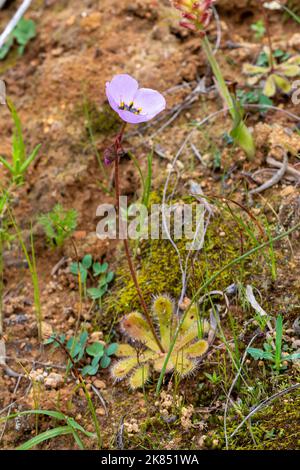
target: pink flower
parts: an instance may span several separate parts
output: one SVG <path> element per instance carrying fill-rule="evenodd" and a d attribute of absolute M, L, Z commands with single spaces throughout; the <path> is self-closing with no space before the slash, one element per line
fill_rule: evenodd
<path fill-rule="evenodd" d="M 117 112 L 121 119 L 126 122 L 132 124 L 136 124 L 148 121 L 155 117 L 159 113 L 164 110 L 166 106 L 166 102 L 163 96 L 158 92 L 154 90 L 146 88 L 139 88 L 138 82 L 132 77 L 126 74 L 120 74 L 113 77 L 112 81 L 106 83 L 106 93 L 109 103 L 113 110 Z"/>
<path fill-rule="evenodd" d="M 204 34 L 206 29 L 211 21 L 213 4 L 215 3 L 215 0 L 171 0 L 171 2 L 177 9 L 181 11 L 181 16 L 183 17 L 183 21 L 180 22 L 180 25 L 186 28 L 194 31 L 198 31 Z"/>

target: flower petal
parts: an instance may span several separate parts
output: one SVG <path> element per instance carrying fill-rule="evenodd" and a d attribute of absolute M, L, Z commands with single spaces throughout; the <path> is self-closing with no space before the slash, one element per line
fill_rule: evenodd
<path fill-rule="evenodd" d="M 116 102 L 110 92 L 109 87 L 109 83 L 107 83 L 106 86 L 106 92 L 107 98 L 112 109 L 118 113 L 119 113 L 119 103 Z"/>
<path fill-rule="evenodd" d="M 134 97 L 137 92 L 138 88 L 138 82 L 134 78 L 127 74 L 120 74 L 112 78 L 111 82 L 106 82 L 106 93 L 109 101 L 112 107 L 116 110 L 114 106 L 112 106 L 111 101 L 119 105 L 122 101 L 129 105 L 133 100 Z"/>
<path fill-rule="evenodd" d="M 148 121 L 150 118 L 146 115 L 139 114 L 135 114 L 131 112 L 126 110 L 122 110 L 118 109 L 117 111 L 121 119 L 126 122 L 132 124 L 136 124 Z"/>
<path fill-rule="evenodd" d="M 147 120 L 151 119 L 156 115 L 165 109 L 166 105 L 165 99 L 160 93 L 155 90 L 144 88 L 140 88 L 137 92 L 134 97 L 134 104 L 135 108 L 142 108 L 141 115 L 147 115 L 148 119 Z"/>

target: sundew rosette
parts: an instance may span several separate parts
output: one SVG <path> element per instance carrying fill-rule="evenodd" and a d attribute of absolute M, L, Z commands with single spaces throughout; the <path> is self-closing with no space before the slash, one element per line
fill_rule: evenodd
<path fill-rule="evenodd" d="M 132 344 L 120 344 L 116 354 L 119 359 L 114 365 L 111 370 L 112 377 L 117 381 L 127 379 L 131 389 L 142 388 L 150 380 L 153 372 L 161 372 L 163 367 L 176 330 L 177 330 L 180 320 L 175 311 L 172 299 L 168 295 L 164 294 L 156 297 L 153 302 L 152 309 L 152 316 L 163 350 L 159 348 L 149 328 L 146 318 L 139 312 L 135 311 L 123 317 L 120 324 L 122 332 L 127 336 Z M 200 320 L 196 305 L 192 305 L 182 324 L 172 352 L 169 359 L 166 371 L 168 373 L 174 372 L 183 378 L 190 375 L 197 367 L 200 360 L 208 350 L 209 346 L 208 340 L 200 335 L 200 331 L 203 336 L 207 336 L 211 326 L 207 320 Z"/>

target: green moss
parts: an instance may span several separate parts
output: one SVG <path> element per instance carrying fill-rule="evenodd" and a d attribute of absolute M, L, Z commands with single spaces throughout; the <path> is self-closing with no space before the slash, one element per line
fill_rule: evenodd
<path fill-rule="evenodd" d="M 232 260 L 241 255 L 241 245 L 236 223 L 228 212 L 224 211 L 213 218 L 207 231 L 204 248 L 195 254 L 195 260 L 189 262 L 188 271 L 189 278 L 187 289 L 187 294 L 190 298 L 209 277 Z M 177 300 L 181 291 L 182 276 L 177 253 L 169 240 L 144 240 L 139 243 L 139 252 L 134 261 L 138 276 L 139 283 L 146 301 L 150 305 L 153 296 L 163 293 L 168 293 Z M 140 308 L 139 300 L 128 270 L 127 261 L 123 258 L 116 273 L 116 281 L 113 295 L 107 296 L 104 306 L 104 315 L 101 322 L 104 329 L 107 322 L 106 315 L 112 316 L 116 319 L 127 313 Z M 258 271 L 259 265 L 256 258 L 252 258 L 222 273 L 215 282 L 210 289 L 223 289 L 235 281 L 244 282 L 254 273 Z M 188 240 L 184 238 L 176 242 L 183 260 L 185 260 L 188 253 L 186 246 Z M 242 249 L 245 251 L 253 247 L 253 242 L 245 235 Z M 151 198 L 151 203 L 157 203 L 159 196 L 155 193 Z M 134 250 L 134 245 L 132 245 L 132 253 Z"/>
<path fill-rule="evenodd" d="M 117 113 L 114 112 L 108 104 L 104 104 L 101 108 L 98 108 L 94 102 L 88 101 L 84 105 L 84 113 L 86 120 L 86 125 L 87 133 L 90 134 L 90 130 L 94 135 L 100 134 L 105 135 L 109 135 L 119 130 L 121 121 L 118 117 Z"/>
<path fill-rule="evenodd" d="M 234 450 L 295 450 L 300 448 L 300 397 L 299 392 L 289 395 L 287 395 L 281 399 L 276 400 L 273 404 L 254 415 L 251 421 L 251 434 L 249 426 L 245 424 L 233 438 L 229 440 L 229 449 Z M 221 429 L 210 433 L 205 444 L 208 448 L 215 439 L 219 441 L 220 448 L 225 447 L 223 427 Z M 241 417 L 237 420 L 235 416 L 229 416 L 227 427 L 227 435 L 229 436 L 236 428 L 241 420 Z"/>
<path fill-rule="evenodd" d="M 0 74 L 2 75 L 15 66 L 17 62 L 20 57 L 18 53 L 18 52 L 17 48 L 11 48 L 5 60 L 1 60 L 0 63 Z"/>

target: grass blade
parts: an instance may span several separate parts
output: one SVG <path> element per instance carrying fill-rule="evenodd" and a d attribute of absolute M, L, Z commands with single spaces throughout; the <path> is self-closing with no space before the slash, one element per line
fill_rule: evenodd
<path fill-rule="evenodd" d="M 56 437 L 69 434 L 73 434 L 73 429 L 69 426 L 61 426 L 44 432 L 38 435 L 16 448 L 16 450 L 28 450 L 34 447 L 47 440 L 52 439 Z"/>
<path fill-rule="evenodd" d="M 275 357 L 275 365 L 277 372 L 280 368 L 281 359 L 282 351 L 282 342 L 283 324 L 283 320 L 282 315 L 277 316 L 276 325 L 276 339 L 275 346 L 276 344 Z"/>

